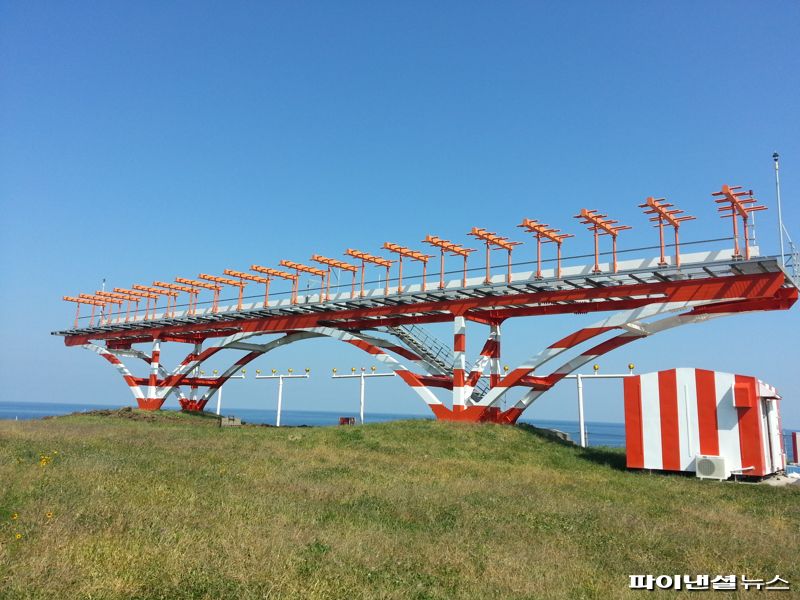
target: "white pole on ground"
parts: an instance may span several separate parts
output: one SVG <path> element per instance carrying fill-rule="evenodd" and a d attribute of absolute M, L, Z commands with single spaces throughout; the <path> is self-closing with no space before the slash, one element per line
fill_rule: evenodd
<path fill-rule="evenodd" d="M 593 365 L 593 375 L 583 374 L 574 374 L 565 376 L 564 379 L 575 379 L 577 383 L 578 407 L 578 414 L 580 441 L 580 447 L 587 447 L 587 433 L 585 423 L 583 385 L 584 379 L 623 379 L 629 377 L 635 376 L 633 363 L 629 363 L 628 367 L 630 371 L 626 374 L 599 374 L 599 365 Z"/>
<path fill-rule="evenodd" d="M 282 374 L 278 379 L 278 394 L 277 405 L 276 426 L 280 427 L 281 414 L 282 408 L 282 401 L 283 379 Z"/>
<path fill-rule="evenodd" d="M 362 371 L 360 379 L 360 422 L 363 426 L 364 422 L 364 412 L 365 390 L 365 375 L 363 371 Z"/>
<path fill-rule="evenodd" d="M 579 373 L 576 377 L 577 384 L 578 402 L 579 435 L 580 439 L 580 446 L 585 448 L 586 446 L 585 426 L 584 413 L 584 407 L 583 388 L 582 377 Z"/>
<path fill-rule="evenodd" d="M 261 370 L 256 370 L 256 379 L 278 379 L 278 392 L 276 418 L 276 427 L 281 427 L 281 421 L 282 405 L 283 385 L 284 379 L 308 379 L 310 375 L 310 369 L 306 368 L 304 374 L 300 375 L 293 374 L 293 369 L 288 369 L 288 374 L 279 374 L 276 369 L 272 369 L 272 375 L 261 375 Z"/>
<path fill-rule="evenodd" d="M 360 424 L 364 425 L 365 392 L 365 382 L 367 377 L 394 377 L 395 373 L 375 373 L 375 369 L 374 365 L 371 369 L 372 373 L 366 373 L 366 369 L 362 367 L 360 373 L 356 373 L 356 369 L 354 366 L 351 370 L 351 374 L 339 375 L 337 373 L 337 369 L 332 369 L 332 378 L 336 379 L 351 378 L 360 378 Z"/>
<path fill-rule="evenodd" d="M 221 415 L 222 397 L 222 384 L 216 391 L 217 400 L 216 405 L 216 415 Z M 236 375 L 232 375 L 227 379 L 244 379 L 245 377 L 246 371 L 243 367 L 240 374 Z M 217 369 L 212 371 L 213 375 L 216 376 L 218 373 Z M 201 376 L 203 371 L 200 371 Z"/>
<path fill-rule="evenodd" d="M 780 253 L 781 265 L 785 267 L 784 248 L 784 231 L 782 217 L 782 211 L 779 174 L 779 155 L 776 151 L 773 155 L 775 174 L 776 193 L 778 213 L 779 229 Z"/>

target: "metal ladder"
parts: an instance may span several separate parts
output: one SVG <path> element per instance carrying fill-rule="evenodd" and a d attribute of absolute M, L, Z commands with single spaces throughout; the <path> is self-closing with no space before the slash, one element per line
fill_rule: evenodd
<path fill-rule="evenodd" d="M 415 325 L 388 326 L 386 329 L 402 341 L 412 350 L 443 373 L 452 376 L 453 370 L 453 354 L 451 348 L 419 326 Z M 489 384 L 486 377 L 481 377 L 478 381 L 471 396 L 472 400 L 478 400 L 489 390 Z M 466 368 L 467 375 L 471 370 L 471 365 L 467 363 Z"/>

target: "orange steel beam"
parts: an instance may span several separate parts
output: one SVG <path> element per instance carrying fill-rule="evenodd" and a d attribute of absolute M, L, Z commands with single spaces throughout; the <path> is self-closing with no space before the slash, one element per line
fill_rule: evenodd
<path fill-rule="evenodd" d="M 518 226 L 535 235 L 537 240 L 537 266 L 536 279 L 542 279 L 541 262 L 541 243 L 553 242 L 557 244 L 557 265 L 556 274 L 557 278 L 561 278 L 561 249 L 563 240 L 567 238 L 574 237 L 572 234 L 561 233 L 560 230 L 552 228 L 547 224 L 541 223 L 534 219 L 525 218 Z"/>
<path fill-rule="evenodd" d="M 231 276 L 240 278 L 240 280 L 245 280 L 265 284 L 265 293 L 263 306 L 267 308 L 271 277 L 265 277 L 231 269 L 225 269 L 223 273 Z"/>
<path fill-rule="evenodd" d="M 742 186 L 729 186 L 724 184 L 719 192 L 714 192 L 711 196 L 719 197 L 714 201 L 719 204 L 728 204 L 717 208 L 718 212 L 728 214 L 721 214 L 721 218 L 731 218 L 733 225 L 734 251 L 733 258 L 741 258 L 738 233 L 737 216 L 742 218 L 744 234 L 745 259 L 750 259 L 750 248 L 748 232 L 749 213 L 768 209 L 762 205 L 756 205 L 757 200 L 753 196 L 752 190 L 742 191 Z"/>
<path fill-rule="evenodd" d="M 195 315 L 197 297 L 201 291 L 195 287 L 186 286 L 169 282 L 153 281 L 153 287 L 160 287 L 176 291 L 188 293 L 189 297 L 189 300 L 187 312 L 191 315 Z"/>
<path fill-rule="evenodd" d="M 93 325 L 96 307 L 101 306 L 102 307 L 106 305 L 102 302 L 85 298 L 67 296 L 63 296 L 62 301 L 72 302 L 76 304 L 76 313 L 74 326 L 77 330 L 80 316 L 80 306 L 84 304 L 92 306 L 92 312 L 90 318 L 90 326 Z"/>
<path fill-rule="evenodd" d="M 326 285 L 326 300 L 329 300 L 330 296 L 330 284 L 331 268 L 337 268 L 352 272 L 353 275 L 351 289 L 351 298 L 355 297 L 355 289 L 356 273 L 359 269 L 356 266 L 337 259 L 329 258 L 315 254 L 309 259 L 315 262 L 318 262 L 327 266 Z"/>
<path fill-rule="evenodd" d="M 466 287 L 467 271 L 467 260 L 470 253 L 475 251 L 475 249 L 471 249 L 433 235 L 427 235 L 422 242 L 440 248 L 440 278 L 439 289 L 444 289 L 444 259 L 445 253 L 449 253 L 455 255 L 463 257 L 463 264 L 462 287 Z"/>
<path fill-rule="evenodd" d="M 251 265 L 250 269 L 254 271 L 262 273 L 270 277 L 276 277 L 286 279 L 292 281 L 291 303 L 297 303 L 297 290 L 299 275 L 285 272 L 277 269 L 255 265 Z"/>
<path fill-rule="evenodd" d="M 218 304 L 220 290 L 222 289 L 221 286 L 201 281 L 184 278 L 180 277 L 176 277 L 174 281 L 197 288 L 212 290 L 214 294 L 214 297 L 212 305 L 212 312 L 216 313 Z"/>
<path fill-rule="evenodd" d="M 511 259 L 513 247 L 520 244 L 520 242 L 514 242 L 505 237 L 499 236 L 492 232 L 490 232 L 483 228 L 473 227 L 468 235 L 485 242 L 486 248 L 486 274 L 485 283 L 491 283 L 490 262 L 490 255 L 491 247 L 493 246 L 499 249 L 506 249 L 508 254 L 507 263 L 507 282 L 511 283 Z"/>
<path fill-rule="evenodd" d="M 198 278 L 228 286 L 238 287 L 238 293 L 237 310 L 242 310 L 243 294 L 243 290 L 247 283 L 241 279 L 237 281 L 236 280 L 212 275 L 206 274 L 199 274 Z"/>
<path fill-rule="evenodd" d="M 322 301 L 325 281 L 326 271 L 324 271 L 315 267 L 287 260 L 279 260 L 279 265 L 290 269 L 294 269 L 297 274 L 297 278 L 294 282 L 293 296 L 296 302 L 298 296 L 300 271 L 301 272 L 307 273 L 321 278 L 320 291 L 320 301 Z"/>
<path fill-rule="evenodd" d="M 610 235 L 612 239 L 613 272 L 617 273 L 617 236 L 620 231 L 632 229 L 630 226 L 621 225 L 617 225 L 618 221 L 609 219 L 606 214 L 601 214 L 596 210 L 591 210 L 583 208 L 575 218 L 580 219 L 582 224 L 588 225 L 594 236 L 595 263 L 593 273 L 600 273 L 599 262 L 599 235 Z"/>
<path fill-rule="evenodd" d="M 117 305 L 121 307 L 123 301 L 122 299 L 114 298 L 112 293 L 108 292 L 113 296 L 107 296 L 99 294 L 92 295 L 88 294 L 80 294 L 79 298 L 94 300 L 103 303 L 104 307 L 108 305 L 112 305 L 112 308 L 110 308 L 109 313 L 105 320 L 106 323 L 110 323 L 113 317 L 113 305 Z M 103 315 L 101 311 L 100 324 L 103 324 Z"/>
<path fill-rule="evenodd" d="M 679 229 L 681 222 L 695 219 L 695 217 L 683 214 L 684 211 L 674 208 L 673 204 L 665 202 L 665 198 L 659 198 L 647 197 L 644 204 L 640 204 L 639 207 L 644 209 L 645 214 L 655 215 L 648 220 L 656 223 L 654 226 L 659 228 L 660 254 L 659 266 L 666 266 L 664 237 L 663 228 L 665 224 L 671 225 L 674 229 L 675 251 L 675 263 L 676 267 L 680 268 L 679 233 Z"/>
<path fill-rule="evenodd" d="M 352 249 L 347 249 L 345 255 L 353 257 L 361 260 L 361 274 L 360 295 L 362 298 L 365 294 L 364 287 L 365 263 L 369 263 L 386 268 L 386 275 L 384 295 L 388 295 L 390 270 L 391 265 L 395 261 L 367 253 Z"/>
<path fill-rule="evenodd" d="M 174 316 L 174 307 L 171 305 L 173 300 L 177 303 L 176 299 L 179 294 L 178 291 L 137 284 L 130 286 L 135 290 L 151 293 L 160 296 L 165 296 L 167 299 L 167 305 L 165 311 L 165 316 Z M 155 312 L 157 301 L 155 301 L 152 313 L 152 318 L 154 318 L 157 312 Z"/>
<path fill-rule="evenodd" d="M 398 254 L 399 273 L 398 282 L 398 293 L 402 293 L 402 268 L 403 262 L 402 260 L 404 256 L 423 263 L 423 267 L 422 284 L 421 288 L 424 292 L 426 288 L 426 276 L 427 262 L 432 256 L 418 251 L 407 248 L 391 242 L 385 242 L 382 248 Z"/>
<path fill-rule="evenodd" d="M 134 321 L 138 313 L 139 303 L 143 297 L 146 299 L 146 308 L 145 317 L 146 319 L 149 312 L 150 300 L 152 299 L 157 301 L 158 295 L 147 291 L 133 290 L 115 287 L 113 291 L 118 293 L 125 294 L 135 297 L 135 307 L 133 315 Z M 130 299 L 128 305 L 128 313 L 130 309 Z M 128 321 L 128 315 L 126 312 L 126 321 Z"/>
<path fill-rule="evenodd" d="M 143 299 L 151 296 L 157 298 L 156 294 L 150 294 L 149 292 L 145 292 L 116 287 L 115 287 L 112 292 L 126 296 L 127 302 L 125 322 L 129 322 L 131 303 L 136 304 L 133 315 L 134 321 L 138 313 L 139 302 Z"/>

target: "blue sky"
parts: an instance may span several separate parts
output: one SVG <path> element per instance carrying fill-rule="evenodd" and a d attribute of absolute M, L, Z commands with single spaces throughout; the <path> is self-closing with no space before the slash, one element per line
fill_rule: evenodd
<path fill-rule="evenodd" d="M 777 251 L 771 152 L 781 152 L 785 221 L 798 238 L 800 54 L 796 38 L 800 4 L 793 2 L 556 3 L 390 2 L 285 3 L 0 3 L 0 271 L 2 400 L 129 403 L 128 391 L 110 368 L 89 352 L 67 348 L 48 332 L 70 325 L 73 309 L 59 297 L 97 289 L 103 276 L 115 287 L 287 260 L 306 261 L 314 252 L 337 257 L 347 246 L 375 252 L 387 240 L 415 247 L 428 232 L 461 242 L 474 224 L 523 240 L 515 224 L 529 216 L 579 235 L 565 246 L 566 255 L 591 252 L 591 237 L 571 218 L 581 207 L 600 208 L 635 228 L 621 237 L 620 248 L 653 244 L 658 238 L 636 206 L 648 195 L 664 196 L 699 219 L 684 226 L 685 241 L 726 236 L 729 224 L 717 218 L 710 194 L 724 182 L 750 187 L 771 210 L 758 216 L 758 238 L 765 252 Z M 797 381 L 799 308 L 787 313 L 754 314 L 683 328 L 630 346 L 602 360 L 603 371 L 616 371 L 632 360 L 640 371 L 693 365 L 759 376 L 784 392 L 784 425 L 800 427 L 800 385 Z M 330 367 L 370 366 L 361 353 L 329 341 L 298 346 L 259 360 L 252 368 L 312 367 L 315 378 L 287 389 L 287 408 L 343 410 L 355 406 L 357 385 L 327 380 Z M 592 320 L 580 317 L 512 321 L 505 329 L 505 362 L 513 366 L 545 344 Z M 424 412 L 423 404 L 398 381 L 377 380 L 369 395 L 373 411 Z M 622 420 L 620 385 L 599 384 L 587 393 L 589 419 Z M 238 381 L 226 388 L 226 404 L 273 407 L 274 389 L 264 382 Z M 529 414 L 543 418 L 574 418 L 575 392 L 568 383 L 544 396 Z M 514 254 L 521 260 L 535 256 L 530 243 Z"/>

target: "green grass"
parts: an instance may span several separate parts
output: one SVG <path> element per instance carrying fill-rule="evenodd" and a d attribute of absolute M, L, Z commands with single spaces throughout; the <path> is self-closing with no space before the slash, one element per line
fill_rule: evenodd
<path fill-rule="evenodd" d="M 96 416 L 74 416 L 31 422 L 0 421 L 0 598 L 614 598 L 647 595 L 627 589 L 629 573 L 743 574 L 769 579 L 778 574 L 800 589 L 798 525 L 800 521 L 800 490 L 699 481 L 687 477 L 625 472 L 623 452 L 605 449 L 581 449 L 550 441 L 527 428 L 430 422 L 400 422 L 359 427 L 301 428 L 215 428 L 213 420 L 173 413 L 142 420 Z M 52 458 L 42 466 L 41 455 Z"/>

